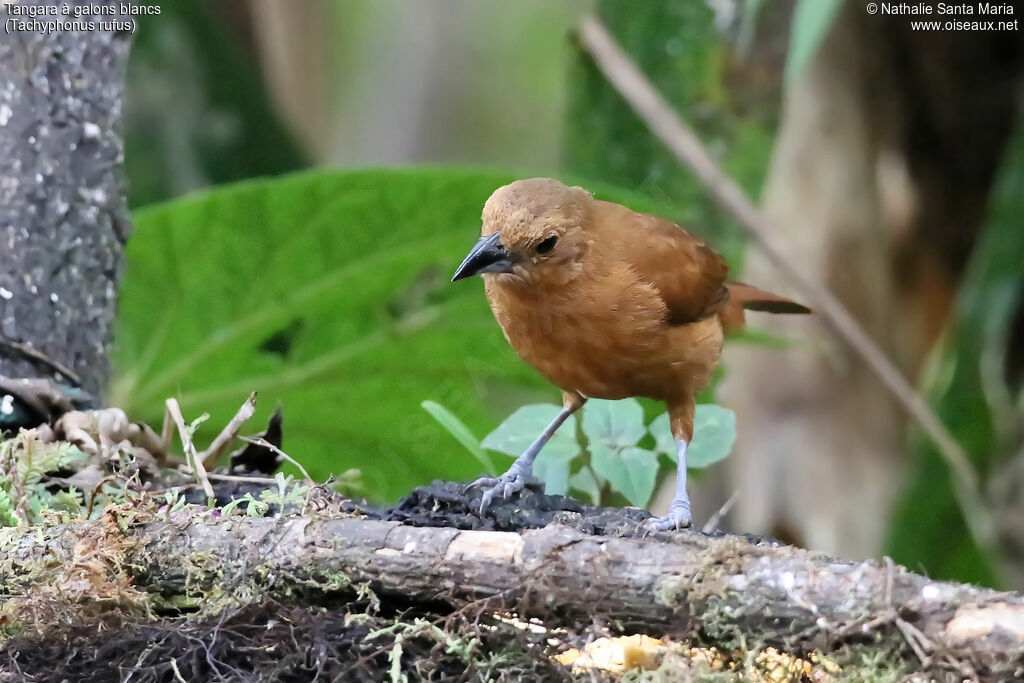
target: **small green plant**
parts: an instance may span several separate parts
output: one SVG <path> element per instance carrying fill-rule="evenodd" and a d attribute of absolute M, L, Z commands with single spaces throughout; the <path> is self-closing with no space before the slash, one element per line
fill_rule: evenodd
<path fill-rule="evenodd" d="M 304 503 L 310 487 L 295 481 L 291 475 L 287 476 L 279 471 L 274 477 L 278 489 L 268 489 L 260 493 L 260 500 L 269 505 L 276 505 L 282 509 L 289 505 L 300 506 Z"/>
<path fill-rule="evenodd" d="M 653 494 L 661 465 L 659 455 L 676 462 L 676 446 L 669 427 L 669 416 L 664 413 L 646 425 L 641 404 L 635 398 L 616 401 L 592 399 L 584 406 L 580 429 L 574 416 L 570 416 L 545 446 L 535 462 L 534 473 L 546 482 L 546 493 L 565 494 L 571 489 L 583 493 L 595 503 L 607 503 L 606 491 L 620 495 L 632 505 L 645 508 Z M 696 411 L 693 441 L 687 452 L 687 463 L 690 469 L 704 468 L 727 457 L 735 439 L 735 417 L 733 412 L 713 404 L 699 404 Z M 480 447 L 513 456 L 520 455 L 562 408 L 553 404 L 532 404 L 520 408 L 483 439 Z M 450 431 L 451 419 L 437 421 Z M 453 432 L 454 436 L 468 448 L 464 436 Z M 455 418 L 441 407 L 445 415 Z"/>
<path fill-rule="evenodd" d="M 53 493 L 48 489 L 44 478 L 47 473 L 80 468 L 87 456 L 75 446 L 66 442 L 46 442 L 40 439 L 37 430 L 23 430 L 13 437 L 0 442 L 0 526 L 16 526 L 20 523 L 31 523 L 38 520 L 41 510 L 51 508 L 77 513 L 80 505 L 79 493 L 73 486 L 70 490 Z"/>
<path fill-rule="evenodd" d="M 283 511 L 286 507 L 303 505 L 310 487 L 294 480 L 293 476 L 287 476 L 280 472 L 275 475 L 276 489 L 270 488 L 260 492 L 258 500 L 250 492 L 239 498 L 235 498 L 221 508 L 221 515 L 230 516 L 243 513 L 250 517 L 261 517 L 266 515 L 272 505 Z"/>
<path fill-rule="evenodd" d="M 261 500 L 256 500 L 251 493 L 246 493 L 243 497 L 234 499 L 222 507 L 221 512 L 224 516 L 230 516 L 236 514 L 236 511 L 241 510 L 240 505 L 244 503 L 246 506 L 244 509 L 245 515 L 249 517 L 261 517 L 265 515 L 269 508 L 269 504 Z"/>

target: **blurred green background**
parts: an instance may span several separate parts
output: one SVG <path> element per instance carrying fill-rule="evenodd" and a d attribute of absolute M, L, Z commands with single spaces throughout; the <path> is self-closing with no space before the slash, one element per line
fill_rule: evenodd
<path fill-rule="evenodd" d="M 445 405 L 482 438 L 521 404 L 556 401 L 558 394 L 507 348 L 476 281 L 450 285 L 449 275 L 478 234 L 481 204 L 496 187 L 520 176 L 549 175 L 586 186 L 599 196 L 671 218 L 710 240 L 739 274 L 756 249 L 652 135 L 604 79 L 572 36 L 582 15 L 594 10 L 707 144 L 717 162 L 757 200 L 766 189 L 798 215 L 808 191 L 792 177 L 866 177 L 872 202 L 855 193 L 813 216 L 815 233 L 785 234 L 807 271 L 832 284 L 857 262 L 880 279 L 836 290 L 924 392 L 976 463 L 999 528 L 999 547 L 982 551 L 971 541 L 952 495 L 947 468 L 912 426 L 903 420 L 885 445 L 884 466 L 854 486 L 844 482 L 848 454 L 801 446 L 800 433 L 874 429 L 848 407 L 808 421 L 798 407 L 770 404 L 778 431 L 757 437 L 787 451 L 786 484 L 822 494 L 785 516 L 787 490 L 765 480 L 766 513 L 740 505 L 730 524 L 839 554 L 882 554 L 942 577 L 1024 587 L 1024 397 L 1024 242 L 1019 222 L 1024 150 L 1016 125 L 1021 50 L 1016 36 L 921 38 L 901 25 L 883 24 L 838 1 L 670 0 L 660 3 L 438 0 L 307 0 L 303 2 L 178 0 L 140 24 L 129 67 L 125 112 L 126 164 L 137 231 L 129 244 L 110 398 L 137 419 L 160 422 L 164 397 L 177 396 L 189 418 L 209 411 L 208 439 L 254 389 L 260 392 L 257 421 L 284 405 L 284 449 L 318 477 L 359 467 L 368 498 L 387 502 L 434 478 L 469 479 L 480 467 L 419 405 L 426 399 Z M 813 367 L 788 374 L 796 392 L 813 392 L 818 405 L 843 392 L 843 377 L 863 371 L 821 325 L 787 332 L 783 351 L 761 348 L 755 353 Z M 860 544 L 820 527 L 850 517 L 835 500 L 874 485 L 894 492 L 854 521 L 870 530 Z M 738 485 L 742 458 L 699 483 L 698 517 L 712 513 Z M 854 121 L 804 130 L 794 121 L 831 121 L 827 106 L 858 112 Z M 850 237 L 841 216 L 872 211 L 871 234 Z M 869 386 L 866 402 L 889 401 L 881 384 Z M 757 419 L 737 407 L 739 432 Z M 870 150 L 870 163 L 841 151 Z M 885 99 L 886 87 L 909 95 Z M 729 378 L 742 393 L 745 375 Z"/>

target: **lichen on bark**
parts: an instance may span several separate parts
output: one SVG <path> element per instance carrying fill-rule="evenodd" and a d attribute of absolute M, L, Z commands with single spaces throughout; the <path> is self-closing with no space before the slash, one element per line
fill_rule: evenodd
<path fill-rule="evenodd" d="M 11 378 L 51 378 L 99 396 L 107 378 L 107 355 L 115 313 L 123 247 L 132 227 L 125 202 L 120 125 L 124 75 L 132 34 L 95 30 L 91 31 L 22 31 L 5 35 L 0 44 L 0 254 L 0 376 Z M 89 3 L 35 0 L 21 5 L 68 6 L 73 13 Z M 50 364 L 18 348 L 24 346 L 55 362 Z M 11 18 L 6 4 L 0 4 L 0 20 Z M 57 370 L 58 365 L 71 370 L 72 377 Z"/>

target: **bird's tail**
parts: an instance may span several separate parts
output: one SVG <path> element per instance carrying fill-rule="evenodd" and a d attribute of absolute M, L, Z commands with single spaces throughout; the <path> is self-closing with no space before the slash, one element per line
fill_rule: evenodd
<path fill-rule="evenodd" d="M 760 289 L 744 283 L 734 282 L 728 282 L 727 287 L 731 298 L 739 301 L 743 309 L 773 313 L 794 314 L 810 314 L 812 310 L 792 300 Z"/>
<path fill-rule="evenodd" d="M 808 314 L 813 313 L 810 309 L 792 300 L 766 291 L 744 283 L 734 282 L 728 282 L 727 286 L 729 293 L 729 298 L 719 315 L 724 329 L 728 332 L 736 331 L 742 328 L 745 322 L 744 309 L 756 311 L 785 314 Z"/>

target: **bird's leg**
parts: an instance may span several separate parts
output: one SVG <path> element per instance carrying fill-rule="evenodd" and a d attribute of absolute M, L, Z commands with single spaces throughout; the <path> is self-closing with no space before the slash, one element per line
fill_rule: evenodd
<path fill-rule="evenodd" d="M 493 499 L 498 493 L 502 493 L 503 498 L 508 499 L 512 493 L 522 490 L 525 484 L 525 479 L 531 475 L 534 461 L 542 448 L 569 416 L 577 410 L 583 403 L 574 401 L 564 407 L 552 421 L 531 444 L 522 455 L 517 458 L 506 472 L 498 477 L 482 476 L 467 487 L 485 486 L 490 487 L 483 495 L 479 512 L 482 515 Z"/>
<path fill-rule="evenodd" d="M 686 490 L 687 474 L 686 454 L 687 442 L 682 439 L 677 439 L 677 482 L 676 491 L 668 514 L 664 516 L 647 520 L 646 526 L 649 531 L 661 531 L 676 528 L 676 529 L 690 526 L 691 520 L 691 504 Z"/>

